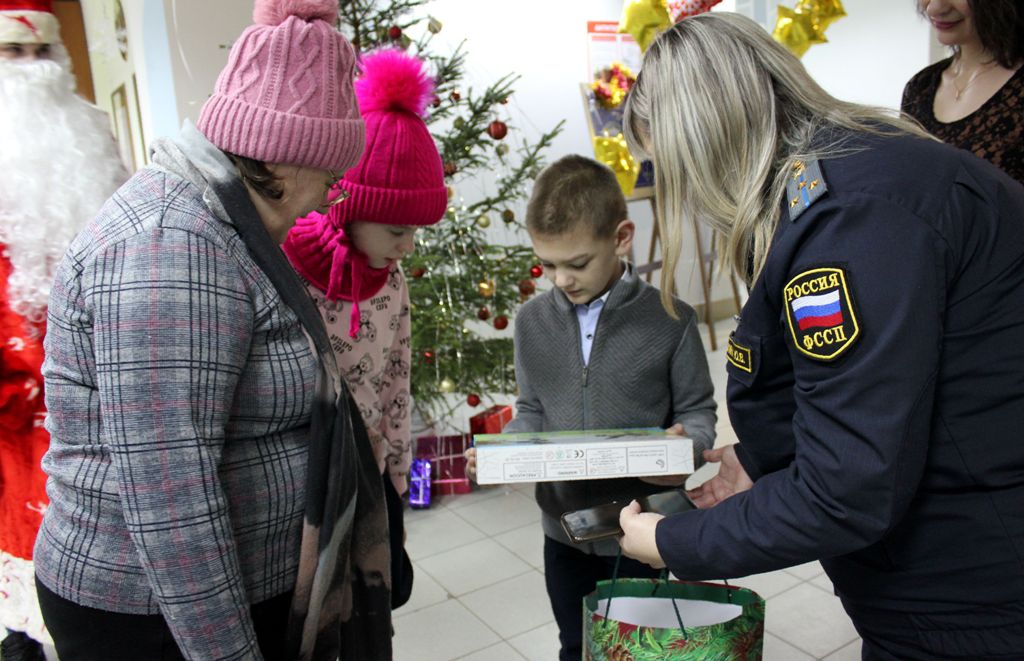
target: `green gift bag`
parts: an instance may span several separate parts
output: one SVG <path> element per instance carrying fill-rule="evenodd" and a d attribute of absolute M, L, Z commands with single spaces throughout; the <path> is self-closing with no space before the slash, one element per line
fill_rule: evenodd
<path fill-rule="evenodd" d="M 644 579 L 614 579 L 599 582 L 595 591 L 584 599 L 584 660 L 589 661 L 756 661 L 762 658 L 764 626 L 764 600 L 752 590 L 732 586 L 705 583 Z"/>

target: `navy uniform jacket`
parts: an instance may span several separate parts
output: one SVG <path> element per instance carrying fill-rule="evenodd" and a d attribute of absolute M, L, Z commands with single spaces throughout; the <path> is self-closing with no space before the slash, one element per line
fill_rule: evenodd
<path fill-rule="evenodd" d="M 709 509 L 670 517 L 657 525 L 657 547 L 671 570 L 682 579 L 733 578 L 821 559 L 839 594 L 852 604 L 929 612 L 949 605 L 1004 603 L 1024 599 L 1024 188 L 990 164 L 952 147 L 919 138 L 859 136 L 849 144 L 860 152 L 809 164 L 796 170 L 766 265 L 754 286 L 728 350 L 728 410 L 740 443 L 737 453 L 755 486 Z"/>

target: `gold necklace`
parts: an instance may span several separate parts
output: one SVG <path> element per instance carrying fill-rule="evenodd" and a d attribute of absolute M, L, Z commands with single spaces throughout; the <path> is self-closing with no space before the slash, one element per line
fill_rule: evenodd
<path fill-rule="evenodd" d="M 958 66 L 951 83 L 955 93 L 955 101 L 959 101 L 965 92 L 978 77 L 982 73 L 991 69 L 996 64 L 995 60 L 979 65 L 971 75 L 962 89 L 957 86 L 956 82 L 962 73 L 963 67 L 963 62 L 958 57 Z"/>

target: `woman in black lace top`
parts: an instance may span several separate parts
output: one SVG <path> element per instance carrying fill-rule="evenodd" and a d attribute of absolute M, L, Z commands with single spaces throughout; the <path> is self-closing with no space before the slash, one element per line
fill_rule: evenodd
<path fill-rule="evenodd" d="M 942 140 L 968 150 L 1000 167 L 1014 178 L 1024 183 L 1024 72 L 1021 65 L 1024 60 L 1024 0 L 918 0 L 920 10 L 931 22 L 941 43 L 952 48 L 955 55 L 923 69 L 905 87 L 901 109 Z"/>

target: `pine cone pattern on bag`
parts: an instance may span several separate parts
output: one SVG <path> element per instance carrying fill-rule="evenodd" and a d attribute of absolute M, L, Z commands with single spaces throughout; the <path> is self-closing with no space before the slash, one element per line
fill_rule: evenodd
<path fill-rule="evenodd" d="M 641 596 L 662 599 L 668 604 L 672 595 L 680 602 L 690 600 L 710 600 L 722 603 L 730 602 L 742 606 L 742 614 L 728 621 L 704 626 L 686 627 L 685 632 L 677 627 L 665 628 L 639 626 L 611 619 L 605 620 L 603 610 L 594 611 L 597 604 L 597 591 L 584 600 L 586 619 L 584 658 L 589 661 L 761 661 L 763 652 L 764 620 L 764 600 L 747 589 L 703 583 L 672 582 L 659 584 L 657 592 L 652 589 L 656 582 L 642 579 L 619 579 L 616 585 L 615 596 Z M 599 591 L 607 588 L 598 583 Z M 602 591 L 601 598 L 608 594 Z"/>

